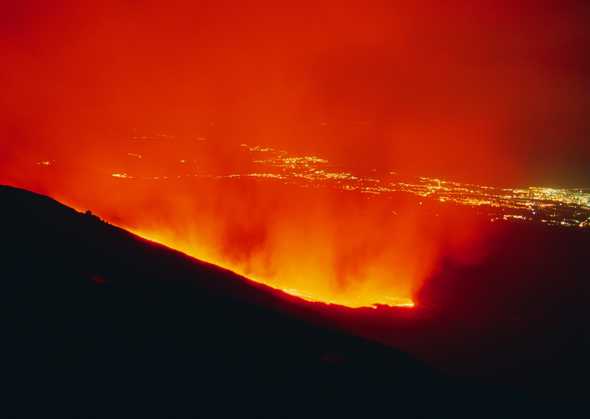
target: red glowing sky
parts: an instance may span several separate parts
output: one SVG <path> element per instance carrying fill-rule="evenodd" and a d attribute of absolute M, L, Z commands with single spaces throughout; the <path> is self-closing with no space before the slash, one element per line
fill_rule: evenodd
<path fill-rule="evenodd" d="M 409 297 L 434 268 L 441 252 L 452 243 L 464 259 L 479 251 L 472 238 L 481 232 L 457 216 L 447 220 L 454 228 L 417 219 L 412 212 L 393 220 L 389 204 L 367 204 L 363 198 L 344 198 L 333 192 L 304 193 L 243 184 L 114 184 L 111 171 L 138 168 L 128 155 L 142 151 L 128 141 L 133 136 L 165 134 L 186 140 L 151 143 L 141 168 L 147 174 L 170 172 L 179 159 L 200 157 L 205 167 L 219 170 L 237 164 L 239 143 L 266 145 L 298 155 L 318 155 L 337 165 L 361 171 L 373 169 L 499 185 L 590 186 L 590 134 L 590 67 L 587 53 L 590 43 L 590 4 L 586 1 L 461 1 L 447 2 L 345 1 L 249 2 L 227 1 L 112 1 L 98 2 L 22 0 L 3 4 L 0 16 L 0 78 L 3 87 L 0 97 L 0 181 L 44 192 L 82 208 L 91 208 L 107 219 L 135 229 L 198 256 L 264 279 L 279 286 L 354 305 Z M 204 137 L 218 152 L 202 158 L 203 149 L 191 139 Z M 54 161 L 50 171 L 39 171 L 34 162 Z"/>
<path fill-rule="evenodd" d="M 214 120 L 224 141 L 243 142 L 244 136 L 295 151 L 313 151 L 351 163 L 393 167 L 427 174 L 494 183 L 538 183 L 561 185 L 588 183 L 587 163 L 590 159 L 590 70 L 588 58 L 590 6 L 584 1 L 457 1 L 442 5 L 438 2 L 352 1 L 244 2 L 228 1 L 164 2 L 110 1 L 100 3 L 25 1 L 4 3 L 0 19 L 2 83 L 2 171 L 12 170 L 30 153 L 73 154 L 118 146 L 103 135 L 117 129 L 126 130 L 191 132 Z M 314 124 L 328 121 L 331 128 L 320 132 Z"/>

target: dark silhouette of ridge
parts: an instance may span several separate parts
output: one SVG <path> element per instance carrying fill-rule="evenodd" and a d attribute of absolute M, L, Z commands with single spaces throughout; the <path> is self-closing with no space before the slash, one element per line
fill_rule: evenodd
<path fill-rule="evenodd" d="M 549 407 L 536 400 L 476 381 L 449 377 L 400 351 L 349 334 L 334 325 L 341 314 L 321 314 L 331 309 L 305 302 L 104 223 L 90 213 L 81 214 L 45 196 L 6 186 L 0 186 L 0 219 L 2 235 L 1 296 L 6 322 L 2 334 L 2 416 L 85 417 L 144 417 L 372 417 L 517 417 L 548 412 Z"/>
<path fill-rule="evenodd" d="M 471 377 L 526 393 L 533 397 L 552 401 L 562 408 L 570 408 L 589 413 L 586 381 L 590 373 L 588 358 L 590 351 L 590 266 L 588 259 L 590 248 L 590 232 L 583 229 L 559 228 L 533 224 L 490 223 L 481 227 L 486 229 L 485 256 L 474 262 L 464 263 L 443 255 L 436 269 L 415 296 L 418 308 L 403 316 L 386 310 L 359 310 L 342 314 L 340 322 L 358 334 L 403 350 L 435 367 L 455 376 Z"/>

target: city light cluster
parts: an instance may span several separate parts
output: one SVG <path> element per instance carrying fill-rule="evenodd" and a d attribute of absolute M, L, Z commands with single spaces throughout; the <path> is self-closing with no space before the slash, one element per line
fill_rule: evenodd
<path fill-rule="evenodd" d="M 318 188 L 334 188 L 344 191 L 383 196 L 396 193 L 405 193 L 424 198 L 425 202 L 435 202 L 439 204 L 453 204 L 472 207 L 489 218 L 490 222 L 532 222 L 565 227 L 590 228 L 590 189 L 536 187 L 504 188 L 458 182 L 430 177 L 405 177 L 393 171 L 381 172 L 374 170 L 370 171 L 370 175 L 354 173 L 351 169 L 332 164 L 327 159 L 313 155 L 293 155 L 285 151 L 266 146 L 241 144 L 247 165 L 229 173 L 200 172 L 189 156 L 178 161 L 191 172 L 175 173 L 161 173 L 139 176 L 121 168 L 110 173 L 111 177 L 121 180 L 169 180 L 187 178 L 234 179 L 247 178 L 282 182 L 287 185 Z M 173 137 L 160 134 L 156 136 L 131 138 L 135 140 L 169 139 Z M 36 161 L 36 165 L 48 168 L 54 165 L 54 160 Z M 145 159 L 145 155 L 135 152 L 127 152 L 127 156 L 137 160 Z"/>

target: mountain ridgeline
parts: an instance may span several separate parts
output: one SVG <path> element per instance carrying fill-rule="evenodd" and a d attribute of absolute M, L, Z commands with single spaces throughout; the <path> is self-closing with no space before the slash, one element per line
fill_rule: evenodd
<path fill-rule="evenodd" d="M 436 278 L 420 294 L 428 309 L 425 315 L 409 315 L 392 309 L 356 310 L 306 302 L 134 235 L 106 223 L 89 213 L 81 214 L 45 196 L 6 186 L 0 186 L 0 220 L 2 224 L 1 295 L 4 315 L 2 373 L 3 392 L 0 412 L 5 416 L 45 415 L 105 417 L 125 416 L 260 417 L 363 417 L 374 415 L 417 417 L 507 417 L 551 411 L 553 404 L 506 384 L 506 375 L 488 381 L 486 376 L 465 378 L 450 360 L 448 366 L 426 349 L 436 342 L 459 342 L 470 329 L 463 325 L 461 309 L 449 310 L 457 297 L 479 292 L 477 286 L 456 291 L 438 283 L 446 279 Z M 577 351 L 585 344 L 585 330 L 572 338 Z M 460 330 L 441 337 L 454 321 Z M 463 283 L 455 277 L 465 274 L 455 270 L 453 284 Z M 472 310 L 476 317 L 488 308 Z M 441 353 L 454 353 L 442 344 Z"/>

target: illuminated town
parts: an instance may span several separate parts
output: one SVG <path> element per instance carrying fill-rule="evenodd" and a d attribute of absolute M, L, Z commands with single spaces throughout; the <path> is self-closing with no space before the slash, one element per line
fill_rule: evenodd
<path fill-rule="evenodd" d="M 234 179 L 246 178 L 278 182 L 288 185 L 309 188 L 329 188 L 375 196 L 387 197 L 391 194 L 407 193 L 421 198 L 419 203 L 454 204 L 473 208 L 493 222 L 528 222 L 573 228 L 590 229 L 590 189 L 535 187 L 505 188 L 463 183 L 430 177 L 408 177 L 393 171 L 380 172 L 375 169 L 368 174 L 360 174 L 332 163 L 326 159 L 315 155 L 293 155 L 286 151 L 266 146 L 241 144 L 239 148 L 245 163 L 234 171 L 218 172 L 202 169 L 190 155 L 177 161 L 182 170 L 147 174 L 136 174 L 127 167 L 121 166 L 109 172 L 112 178 L 129 181 L 135 180 L 166 181 L 185 178 Z M 174 138 L 163 134 L 156 137 L 132 137 L 134 143 Z M 142 153 L 130 151 L 126 153 L 127 158 L 136 162 L 149 159 Z M 57 164 L 49 159 L 36 162 L 36 166 L 48 169 Z M 206 138 L 198 137 L 196 141 L 206 143 Z"/>
<path fill-rule="evenodd" d="M 291 156 L 287 152 L 242 144 L 249 152 L 271 154 L 267 159 L 255 159 L 254 162 L 264 167 L 278 169 L 278 172 L 262 173 L 250 173 L 240 176 L 261 177 L 279 179 L 285 182 L 299 183 L 303 186 L 318 185 L 334 187 L 349 191 L 379 195 L 398 192 L 404 192 L 428 199 L 485 209 L 492 222 L 503 221 L 539 222 L 550 225 L 585 228 L 590 228 L 590 189 L 571 189 L 538 187 L 516 188 L 501 188 L 463 183 L 434 178 L 424 177 L 404 179 L 395 172 L 390 172 L 383 176 L 358 176 L 331 166 L 328 161 L 316 156 Z"/>

